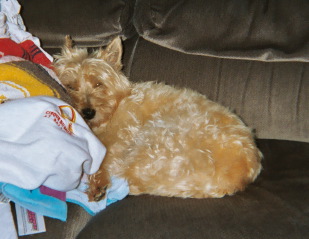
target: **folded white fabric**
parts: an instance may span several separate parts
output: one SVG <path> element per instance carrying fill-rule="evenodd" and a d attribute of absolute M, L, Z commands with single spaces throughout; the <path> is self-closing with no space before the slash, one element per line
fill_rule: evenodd
<path fill-rule="evenodd" d="M 25 189 L 34 189 L 42 185 L 61 191 L 68 191 L 77 187 L 83 172 L 87 174 L 92 174 L 97 171 L 106 153 L 106 149 L 101 143 L 93 134 L 80 115 L 70 106 L 66 103 L 56 98 L 48 97 L 33 97 L 9 101 L 0 105 L 0 182 L 9 183 Z"/>

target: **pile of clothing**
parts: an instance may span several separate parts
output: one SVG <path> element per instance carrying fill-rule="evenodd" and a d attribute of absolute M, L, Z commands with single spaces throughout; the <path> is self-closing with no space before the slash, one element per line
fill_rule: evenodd
<path fill-rule="evenodd" d="M 103 160 L 106 152 L 104 145 L 98 140 L 78 113 L 70 104 L 70 99 L 54 73 L 51 65 L 53 58 L 42 49 L 38 38 L 34 37 L 27 31 L 19 14 L 20 6 L 16 0 L 0 0 L 0 154 L 0 232 L 3 238 L 17 238 L 9 201 L 11 201 L 31 212 L 65 221 L 67 217 L 67 202 L 76 203 L 80 205 L 92 215 L 100 211 L 110 204 L 125 197 L 129 192 L 128 184 L 124 179 L 112 178 L 112 186 L 107 192 L 107 197 L 99 202 L 89 202 L 86 192 L 87 188 L 88 176 L 96 172 Z"/>

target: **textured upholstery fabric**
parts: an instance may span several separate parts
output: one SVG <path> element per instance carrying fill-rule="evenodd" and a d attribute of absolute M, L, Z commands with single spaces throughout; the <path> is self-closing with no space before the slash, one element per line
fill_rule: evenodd
<path fill-rule="evenodd" d="M 144 239 L 175 238 L 180 239 L 197 238 L 258 239 L 279 239 L 286 238 L 301 239 L 309 237 L 309 159 L 309 144 L 305 143 L 270 140 L 259 140 L 259 145 L 265 157 L 264 162 L 264 169 L 258 181 L 252 185 L 245 191 L 232 196 L 219 199 L 183 199 L 147 196 L 132 196 L 117 203 L 93 218 L 77 238 L 81 239 L 97 239 L 101 238 L 118 239 Z"/>
<path fill-rule="evenodd" d="M 264 154 L 265 158 L 262 163 L 264 168 L 258 180 L 245 191 L 234 196 L 220 199 L 182 199 L 146 196 L 130 197 L 114 204 L 92 219 L 78 237 L 87 239 L 98 238 L 134 238 L 138 239 L 167 238 L 256 239 L 309 238 L 309 96 L 309 0 L 303 0 L 102 0 L 18 0 L 23 7 L 22 16 L 29 31 L 41 39 L 44 49 L 51 53 L 59 52 L 59 48 L 63 43 L 64 35 L 70 34 L 79 46 L 95 47 L 104 45 L 117 34 L 124 37 L 124 69 L 127 76 L 133 81 L 158 81 L 181 87 L 188 87 L 198 91 L 234 110 L 256 133 L 259 138 L 258 145 Z M 68 219 L 66 223 L 46 218 L 47 233 L 21 237 L 47 239 L 52 238 L 73 239 L 91 218 L 83 209 L 70 203 Z"/>
<path fill-rule="evenodd" d="M 91 217 L 84 209 L 79 206 L 75 204 L 70 204 L 69 202 L 68 207 L 68 212 L 67 221 L 65 222 L 58 220 L 46 217 L 44 217 L 47 232 L 36 234 L 24 236 L 19 237 L 22 239 L 71 239 L 75 238 L 80 231 L 87 223 L 91 218 Z M 13 214 L 15 217 L 14 209 L 13 205 Z M 15 220 L 16 222 L 16 217 Z"/>
<path fill-rule="evenodd" d="M 22 14 L 29 31 L 42 39 L 44 49 L 62 46 L 64 36 L 70 34 L 79 45 L 92 47 L 103 45 L 114 36 L 121 35 L 125 38 L 131 37 L 136 28 L 139 34 L 146 39 L 157 44 L 184 52 L 199 55 L 207 55 L 227 58 L 252 59 L 263 61 L 309 61 L 309 2 L 305 0 L 283 0 L 279 1 L 241 0 L 236 1 L 228 0 L 144 0 L 94 0 L 90 1 L 84 0 L 69 0 L 65 1 L 57 0 L 42 1 L 38 0 L 20 0 L 21 5 L 24 6 Z M 35 22 L 31 19 L 41 19 Z"/>
<path fill-rule="evenodd" d="M 138 33 L 146 39 L 150 41 L 166 47 L 184 52 L 200 55 L 210 55 L 230 58 L 253 59 L 257 59 L 263 61 L 288 61 L 292 60 L 303 61 L 309 61 L 309 2 L 306 0 L 271 0 L 267 1 L 255 0 L 240 0 L 236 1 L 226 0 L 147 0 L 137 0 L 134 16 L 134 23 Z"/>
<path fill-rule="evenodd" d="M 305 143 L 279 140 L 258 140 L 258 145 L 264 155 L 262 172 L 257 181 L 249 186 L 245 191 L 232 196 L 219 199 L 184 199 L 148 196 L 131 196 L 110 206 L 92 219 L 83 209 L 70 203 L 68 219 L 66 223 L 60 221 L 46 218 L 47 233 L 38 234 L 20 238 L 27 239 L 50 239 L 54 238 L 69 239 L 75 238 L 78 233 L 90 219 L 89 224 L 83 229 L 78 238 L 83 239 L 107 238 L 112 239 L 140 239 L 175 238 L 180 239 L 195 238 L 260 239 L 279 239 L 286 238 L 301 239 L 309 237 L 309 144 Z"/>
<path fill-rule="evenodd" d="M 73 39 L 81 45 L 86 46 L 100 46 L 106 44 L 107 41 L 118 35 L 130 36 L 133 29 L 132 20 L 133 2 L 125 0 L 78 0 L 50 0 L 46 1 L 36 0 L 18 0 L 22 7 L 22 16 L 28 31 L 37 36 L 41 39 L 44 48 L 59 47 L 63 45 L 65 35 L 71 35 Z"/>
<path fill-rule="evenodd" d="M 235 111 L 251 128 L 255 129 L 258 138 L 298 140 L 301 141 L 309 142 L 309 63 L 287 62 L 265 62 L 225 59 L 203 56 L 189 55 L 176 51 L 167 49 L 139 38 L 136 42 L 132 40 L 125 43 L 125 57 L 126 73 L 132 81 L 158 81 L 182 87 L 189 87 L 202 93 L 212 100 L 219 102 Z"/>

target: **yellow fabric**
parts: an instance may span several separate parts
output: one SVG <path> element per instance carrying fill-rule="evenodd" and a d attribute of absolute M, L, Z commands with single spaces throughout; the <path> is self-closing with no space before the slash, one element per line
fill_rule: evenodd
<path fill-rule="evenodd" d="M 15 66 L 8 63 L 0 64 L 0 84 L 2 89 L 7 89 L 0 91 L 0 102 L 10 98 L 17 98 L 33 96 L 38 96 L 42 95 L 55 97 L 60 98 L 59 93 L 34 75 Z"/>

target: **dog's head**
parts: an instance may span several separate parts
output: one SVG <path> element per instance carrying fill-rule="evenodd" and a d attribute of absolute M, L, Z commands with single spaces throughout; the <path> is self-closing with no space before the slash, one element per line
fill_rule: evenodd
<path fill-rule="evenodd" d="M 89 54 L 86 48 L 81 48 L 73 47 L 71 38 L 67 36 L 65 44 L 60 55 L 55 56 L 55 60 L 54 64 L 55 70 L 60 80 L 67 90 L 72 99 L 74 106 L 88 123 L 90 127 L 95 128 L 104 125 L 109 119 L 117 107 L 122 98 L 130 92 L 130 83 L 121 71 L 122 44 L 120 38 L 116 38 L 104 49 L 100 49 Z"/>

